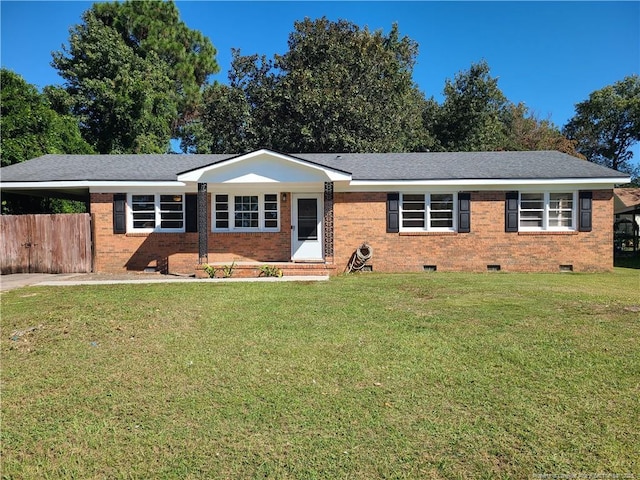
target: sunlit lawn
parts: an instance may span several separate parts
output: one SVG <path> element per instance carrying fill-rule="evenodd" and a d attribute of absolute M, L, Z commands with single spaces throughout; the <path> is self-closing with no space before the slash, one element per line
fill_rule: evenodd
<path fill-rule="evenodd" d="M 2 390 L 1 453 L 3 478 L 412 478 L 535 478 L 547 474 L 589 474 L 640 475 L 640 271 L 620 268 L 611 274 L 487 274 L 359 275 L 315 283 L 229 284 L 178 284 L 25 288 L 2 294 L 1 370 Z"/>

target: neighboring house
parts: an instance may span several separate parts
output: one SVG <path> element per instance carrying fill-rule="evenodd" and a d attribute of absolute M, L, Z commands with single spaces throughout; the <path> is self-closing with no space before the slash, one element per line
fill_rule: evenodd
<path fill-rule="evenodd" d="M 629 252 L 636 252 L 640 250 L 640 188 L 614 188 L 614 212 L 615 216 L 614 227 L 614 236 L 616 252 L 620 253 Z"/>
<path fill-rule="evenodd" d="M 383 272 L 436 271 L 603 271 L 613 268 L 612 229 L 614 185 L 629 182 L 628 175 L 554 151 L 519 152 L 323 154 L 285 154 L 263 149 L 240 155 L 48 155 L 1 169 L 1 189 L 10 192 L 53 192 L 88 196 L 93 220 L 94 270 L 100 272 L 136 271 L 151 267 L 170 272 L 192 273 L 199 263 L 287 262 L 333 274 L 343 272 L 353 252 L 364 242 L 372 248 L 371 269 Z"/>

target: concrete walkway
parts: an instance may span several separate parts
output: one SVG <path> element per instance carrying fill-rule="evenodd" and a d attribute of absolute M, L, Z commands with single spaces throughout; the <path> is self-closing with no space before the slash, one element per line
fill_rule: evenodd
<path fill-rule="evenodd" d="M 247 282 L 326 281 L 330 276 L 305 276 L 271 277 L 236 278 L 197 279 L 192 277 L 184 277 L 169 275 L 144 275 L 140 274 L 122 275 L 80 274 L 13 274 L 0 276 L 0 292 L 3 292 L 26 286 L 60 286 L 93 285 L 135 284 L 166 283 L 222 283 Z"/>
<path fill-rule="evenodd" d="M 26 286 L 38 284 L 42 282 L 51 282 L 69 280 L 75 277 L 83 275 L 84 274 L 34 274 L 18 273 L 16 274 L 0 275 L 0 292 L 3 292 Z"/>

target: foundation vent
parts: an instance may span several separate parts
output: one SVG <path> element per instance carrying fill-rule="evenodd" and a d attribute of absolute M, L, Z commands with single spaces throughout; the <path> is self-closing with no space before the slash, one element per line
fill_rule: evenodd
<path fill-rule="evenodd" d="M 437 266 L 435 265 L 423 265 L 423 270 L 426 272 L 436 272 L 437 270 Z"/>
<path fill-rule="evenodd" d="M 559 265 L 559 270 L 562 272 L 573 272 L 573 265 L 571 264 L 565 264 L 563 265 Z"/>
<path fill-rule="evenodd" d="M 498 264 L 490 264 L 488 265 L 487 266 L 487 271 L 494 272 L 501 271 L 501 266 Z"/>

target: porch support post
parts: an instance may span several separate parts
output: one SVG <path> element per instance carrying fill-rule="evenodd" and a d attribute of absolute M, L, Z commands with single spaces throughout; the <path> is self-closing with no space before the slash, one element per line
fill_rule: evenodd
<path fill-rule="evenodd" d="M 198 238 L 198 247 L 199 257 L 198 264 L 208 263 L 208 236 L 207 207 L 208 202 L 207 193 L 207 183 L 198 183 L 197 204 L 197 216 Z"/>
<path fill-rule="evenodd" d="M 334 257 L 334 186 L 333 182 L 324 182 L 324 214 L 323 218 L 324 226 L 323 224 L 324 240 L 324 255 L 325 259 Z"/>

